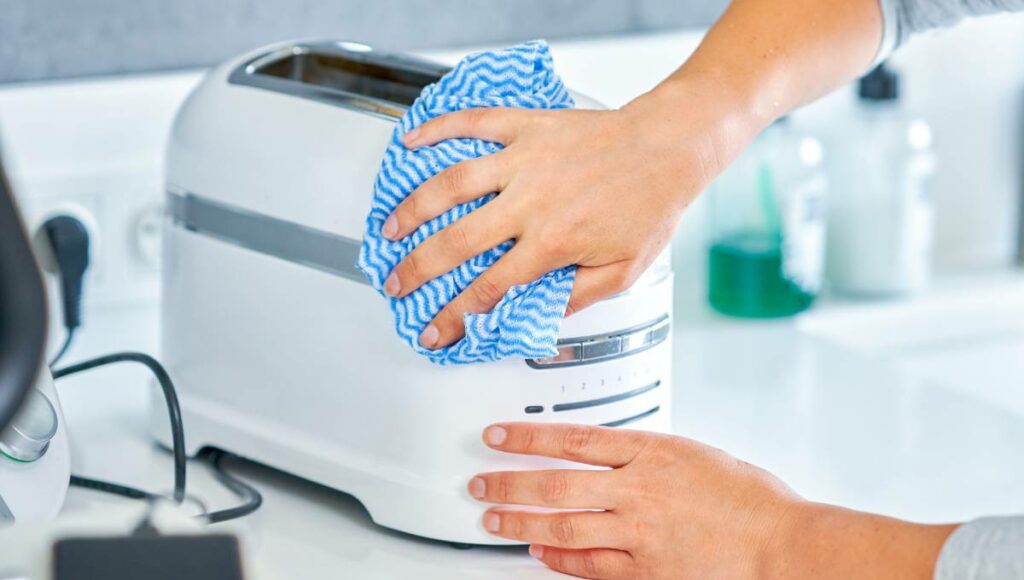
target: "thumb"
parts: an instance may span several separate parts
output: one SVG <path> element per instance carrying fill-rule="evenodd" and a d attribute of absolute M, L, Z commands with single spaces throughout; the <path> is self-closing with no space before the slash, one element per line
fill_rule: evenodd
<path fill-rule="evenodd" d="M 565 318 L 586 308 L 603 299 L 626 290 L 631 286 L 635 279 L 632 261 L 621 261 L 610 264 L 590 267 L 578 266 L 572 292 L 565 313 Z"/>

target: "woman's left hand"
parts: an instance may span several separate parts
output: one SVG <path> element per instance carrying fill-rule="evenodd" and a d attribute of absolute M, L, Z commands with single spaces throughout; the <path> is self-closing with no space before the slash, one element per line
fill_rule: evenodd
<path fill-rule="evenodd" d="M 488 427 L 483 440 L 494 449 L 514 453 L 555 457 L 610 468 L 603 470 L 563 470 L 489 473 L 476 476 L 469 484 L 470 494 L 484 502 L 587 511 L 538 512 L 499 506 L 485 512 L 483 524 L 494 535 L 531 544 L 530 553 L 555 570 L 589 578 L 723 578 L 738 579 L 762 577 L 767 554 L 780 529 L 794 509 L 805 502 L 773 475 L 710 447 L 683 438 L 629 430 L 562 424 L 507 423 Z"/>
<path fill-rule="evenodd" d="M 471 479 L 468 492 L 481 501 L 505 505 L 489 509 L 483 516 L 484 527 L 497 536 L 530 544 L 530 553 L 556 571 L 589 578 L 668 578 L 681 580 L 785 578 L 791 580 L 828 578 L 861 579 L 892 578 L 931 580 L 939 551 L 955 525 L 923 525 L 806 501 L 773 475 L 716 449 L 685 438 L 628 430 L 564 424 L 505 423 L 491 426 L 484 431 L 484 443 L 503 452 L 560 458 L 607 468 L 602 470 L 562 470 L 486 473 Z M 507 506 L 538 506 L 563 511 L 528 511 Z"/>

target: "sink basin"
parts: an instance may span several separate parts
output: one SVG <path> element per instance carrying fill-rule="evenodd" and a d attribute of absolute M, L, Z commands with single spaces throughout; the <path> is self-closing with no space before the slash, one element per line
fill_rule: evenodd
<path fill-rule="evenodd" d="M 888 359 L 937 384 L 981 398 L 1020 415 L 1024 415 L 1024 275 L 1012 274 L 989 279 L 945 285 L 921 297 L 885 303 L 872 302 L 827 304 L 819 310 L 803 316 L 798 324 L 802 332 L 860 351 Z"/>

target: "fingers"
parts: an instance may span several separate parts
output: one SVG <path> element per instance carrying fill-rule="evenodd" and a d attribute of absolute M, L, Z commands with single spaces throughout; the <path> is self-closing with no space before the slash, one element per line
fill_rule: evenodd
<path fill-rule="evenodd" d="M 558 470 L 542 471 L 520 471 L 487 473 L 478 475 L 471 480 L 468 487 L 471 495 L 478 500 L 494 503 L 575 509 L 612 509 L 617 507 L 613 498 L 615 490 L 609 488 L 609 471 Z"/>
<path fill-rule="evenodd" d="M 515 237 L 507 211 L 498 200 L 494 200 L 436 233 L 419 245 L 395 267 L 385 282 L 385 292 L 394 297 L 404 297 L 417 289 L 424 283 L 453 269 L 471 258 L 508 240 Z"/>
<path fill-rule="evenodd" d="M 426 348 L 434 349 L 449 345 L 461 339 L 465 333 L 463 317 L 466 312 L 479 313 L 489 312 L 502 298 L 512 286 L 528 283 L 539 278 L 552 268 L 540 261 L 536 252 L 532 252 L 529 245 L 524 242 L 515 246 L 494 264 L 482 273 L 452 301 L 447 304 L 420 336 L 420 344 Z"/>
<path fill-rule="evenodd" d="M 486 427 L 483 436 L 484 442 L 491 447 L 504 452 L 559 458 L 594 465 L 620 467 L 631 462 L 656 435 L 638 431 L 581 425 L 548 423 L 503 423 Z"/>
<path fill-rule="evenodd" d="M 398 205 L 382 226 L 382 233 L 387 239 L 400 240 L 414 231 L 424 223 L 441 215 L 455 206 L 494 192 L 502 191 L 506 187 L 508 172 L 506 165 L 507 156 L 502 152 L 492 154 L 458 163 L 444 170 L 427 180 Z"/>
<path fill-rule="evenodd" d="M 433 145 L 444 140 L 456 138 L 475 138 L 507 145 L 513 141 L 525 125 L 537 112 L 513 108 L 493 107 L 467 109 L 436 117 L 407 132 L 403 137 L 403 144 L 410 149 Z"/>
<path fill-rule="evenodd" d="M 535 544 L 530 546 L 530 554 L 555 571 L 574 576 L 585 578 L 595 578 L 612 580 L 635 577 L 633 572 L 634 562 L 632 557 L 628 552 L 611 549 L 593 549 L 573 550 Z"/>
<path fill-rule="evenodd" d="M 544 513 L 532 511 L 505 509 L 493 509 L 486 512 L 483 517 L 483 525 L 488 532 L 497 536 L 528 543 L 574 549 L 607 547 L 622 548 L 628 543 L 626 526 L 622 525 L 619 516 L 610 512 L 589 511 Z"/>
<path fill-rule="evenodd" d="M 567 317 L 606 298 L 624 291 L 631 287 L 636 278 L 634 273 L 635 265 L 630 261 L 621 261 L 606 265 L 593 267 L 578 267 L 571 295 L 566 310 L 565 316 Z"/>

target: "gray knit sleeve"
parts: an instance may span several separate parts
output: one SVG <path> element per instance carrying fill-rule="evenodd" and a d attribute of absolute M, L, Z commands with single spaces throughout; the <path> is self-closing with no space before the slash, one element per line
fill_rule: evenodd
<path fill-rule="evenodd" d="M 934 580 L 1003 580 L 1024 578 L 1024 515 L 1015 517 L 983 518 L 965 524 L 956 529 L 947 540 L 940 553 L 935 572 Z"/>
<path fill-rule="evenodd" d="M 1024 0 L 879 0 L 884 21 L 883 38 L 875 63 L 882 61 L 914 34 L 932 29 L 952 26 L 966 17 L 979 16 L 1001 12 L 1024 11 Z"/>

